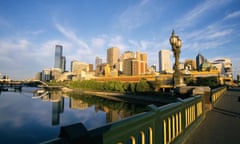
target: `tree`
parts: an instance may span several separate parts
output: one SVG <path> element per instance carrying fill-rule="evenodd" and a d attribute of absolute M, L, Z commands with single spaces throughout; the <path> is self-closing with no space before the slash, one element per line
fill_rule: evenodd
<path fill-rule="evenodd" d="M 150 91 L 150 87 L 147 81 L 148 80 L 142 79 L 137 83 L 136 87 L 136 91 L 139 92 L 145 92 Z"/>
<path fill-rule="evenodd" d="M 130 86 L 131 92 L 134 93 L 136 92 L 136 83 L 131 83 Z"/>
<path fill-rule="evenodd" d="M 156 78 L 154 83 L 154 87 L 155 91 L 158 91 L 161 85 L 161 82 L 159 78 Z"/>
<path fill-rule="evenodd" d="M 128 82 L 127 82 L 123 84 L 123 88 L 125 92 L 130 92 L 131 90 L 131 86 L 130 88 L 131 84 Z"/>

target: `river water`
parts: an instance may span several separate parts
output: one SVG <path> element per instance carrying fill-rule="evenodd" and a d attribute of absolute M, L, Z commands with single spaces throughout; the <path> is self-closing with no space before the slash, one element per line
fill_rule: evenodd
<path fill-rule="evenodd" d="M 122 102 L 115 102 L 94 96 L 74 94 L 65 95 L 60 91 L 45 92 L 40 95 L 36 93 L 38 89 L 34 88 L 24 87 L 21 92 L 7 91 L 9 92 L 1 92 L 0 95 L 0 144 L 10 144 L 21 143 L 28 144 L 39 143 L 51 139 L 56 138 L 59 134 L 60 127 L 82 122 L 87 129 L 91 129 L 102 126 L 108 123 L 118 121 L 122 119 L 144 111 L 143 106 L 139 106 L 131 104 L 127 104 Z"/>

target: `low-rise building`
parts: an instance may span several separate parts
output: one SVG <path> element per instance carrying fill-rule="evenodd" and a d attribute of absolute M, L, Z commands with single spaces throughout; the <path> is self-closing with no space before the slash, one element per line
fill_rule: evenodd
<path fill-rule="evenodd" d="M 216 67 L 217 67 L 218 71 L 219 69 L 220 75 L 231 78 L 233 77 L 232 70 L 232 64 L 231 59 L 227 58 L 221 58 L 214 60 L 213 62 L 212 60 L 212 65 Z"/>

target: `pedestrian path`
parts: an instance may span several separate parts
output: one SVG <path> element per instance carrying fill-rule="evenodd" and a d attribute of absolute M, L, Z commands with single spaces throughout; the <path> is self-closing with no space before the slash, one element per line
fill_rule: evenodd
<path fill-rule="evenodd" d="M 207 112 L 205 120 L 200 124 L 197 128 L 188 138 L 184 143 L 187 144 L 239 144 L 240 142 L 240 88 L 232 88 L 227 91 L 219 100 L 214 106 L 212 110 L 208 112 Z"/>

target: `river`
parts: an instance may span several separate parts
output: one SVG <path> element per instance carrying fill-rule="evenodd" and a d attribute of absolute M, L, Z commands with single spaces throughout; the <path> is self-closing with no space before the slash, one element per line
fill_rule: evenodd
<path fill-rule="evenodd" d="M 87 129 L 91 129 L 102 126 L 108 123 L 118 121 L 122 119 L 144 111 L 145 111 L 145 107 L 121 102 L 116 102 L 108 100 L 94 96 L 73 94 L 65 95 L 61 91 L 43 92 L 40 97 L 36 92 L 39 92 L 37 88 L 23 87 L 21 92 L 8 91 L 0 93 L 0 137 L 1 135 L 0 143 L 7 144 L 13 144 L 18 143 L 30 144 L 42 142 L 51 139 L 56 138 L 59 134 L 60 126 L 64 126 L 82 122 Z"/>

